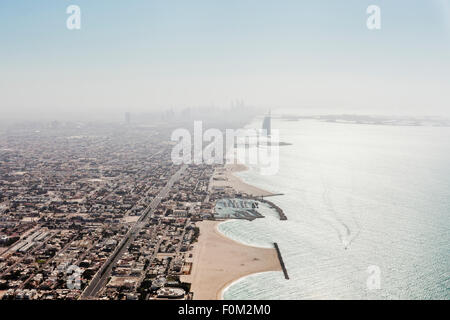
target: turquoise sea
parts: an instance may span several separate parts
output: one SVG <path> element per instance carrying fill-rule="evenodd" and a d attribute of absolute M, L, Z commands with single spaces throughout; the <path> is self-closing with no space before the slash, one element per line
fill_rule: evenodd
<path fill-rule="evenodd" d="M 224 299 L 450 299 L 450 127 L 374 125 L 324 122 L 313 120 L 286 121 L 273 119 L 272 127 L 280 130 L 280 140 L 293 144 L 280 147 L 280 164 L 278 173 L 271 176 L 261 176 L 255 166 L 239 174 L 246 182 L 276 193 L 285 195 L 269 198 L 286 212 L 288 221 L 281 221 L 268 210 L 265 218 L 252 221 L 233 220 L 220 225 L 219 230 L 229 237 L 247 244 L 270 248 L 275 241 L 279 245 L 291 280 L 286 280 L 281 272 L 271 272 L 254 275 L 238 280 L 224 292 Z M 379 272 L 379 288 L 367 285 L 373 265 Z M 260 118 L 248 126 L 257 128 L 261 126 Z"/>

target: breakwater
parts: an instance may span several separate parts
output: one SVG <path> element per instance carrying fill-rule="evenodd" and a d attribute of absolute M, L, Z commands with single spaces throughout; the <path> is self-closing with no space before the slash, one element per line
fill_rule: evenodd
<path fill-rule="evenodd" d="M 268 200 L 264 199 L 264 197 L 254 197 L 253 199 L 260 201 L 269 205 L 276 210 L 279 216 L 280 220 L 287 220 L 287 218 L 282 209 L 272 202 Z"/>
<path fill-rule="evenodd" d="M 286 267 L 285 266 L 281 253 L 277 243 L 274 243 L 274 246 L 277 252 L 277 255 L 283 272 L 286 280 L 289 280 L 289 278 Z"/>

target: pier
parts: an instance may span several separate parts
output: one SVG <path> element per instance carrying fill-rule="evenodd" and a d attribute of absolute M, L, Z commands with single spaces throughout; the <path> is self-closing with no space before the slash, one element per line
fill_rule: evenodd
<path fill-rule="evenodd" d="M 262 196 L 264 197 L 268 198 L 266 197 L 282 196 L 285 195 L 283 193 L 279 193 L 277 194 L 273 194 Z"/>
<path fill-rule="evenodd" d="M 285 266 L 282 256 L 277 243 L 275 241 L 274 245 L 275 249 L 276 249 L 278 258 L 283 272 L 286 280 L 289 280 L 289 278 L 286 267 Z"/>

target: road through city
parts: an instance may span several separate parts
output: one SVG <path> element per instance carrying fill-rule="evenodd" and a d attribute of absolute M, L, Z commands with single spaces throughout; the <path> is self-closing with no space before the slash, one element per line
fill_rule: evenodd
<path fill-rule="evenodd" d="M 156 197 L 150 203 L 134 226 L 129 230 L 123 239 L 118 245 L 112 254 L 96 274 L 89 284 L 85 289 L 79 299 L 90 299 L 95 298 L 100 291 L 106 284 L 113 268 L 122 255 L 133 241 L 135 237 L 153 215 L 155 210 L 163 199 L 167 196 L 174 183 L 178 180 L 186 169 L 188 165 L 183 165 L 169 180 L 165 186 L 160 191 Z"/>

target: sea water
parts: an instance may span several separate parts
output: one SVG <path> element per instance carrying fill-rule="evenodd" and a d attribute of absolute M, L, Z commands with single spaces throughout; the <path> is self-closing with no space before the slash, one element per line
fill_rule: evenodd
<path fill-rule="evenodd" d="M 275 193 L 284 194 L 269 199 L 284 210 L 289 220 L 281 222 L 276 215 L 267 214 L 266 218 L 250 221 L 236 220 L 220 225 L 219 230 L 228 236 L 243 243 L 271 248 L 274 242 L 278 242 L 290 279 L 286 280 L 281 272 L 269 272 L 249 276 L 234 283 L 224 293 L 224 299 L 450 299 L 450 127 L 395 126 L 322 122 L 315 120 L 285 121 L 272 120 L 272 127 L 280 130 L 280 141 L 293 144 L 280 147 L 279 170 L 275 175 L 267 176 L 259 175 L 257 167 L 251 166 L 249 171 L 237 173 L 246 182 Z M 260 121 L 256 121 L 251 127 L 260 127 Z"/>

